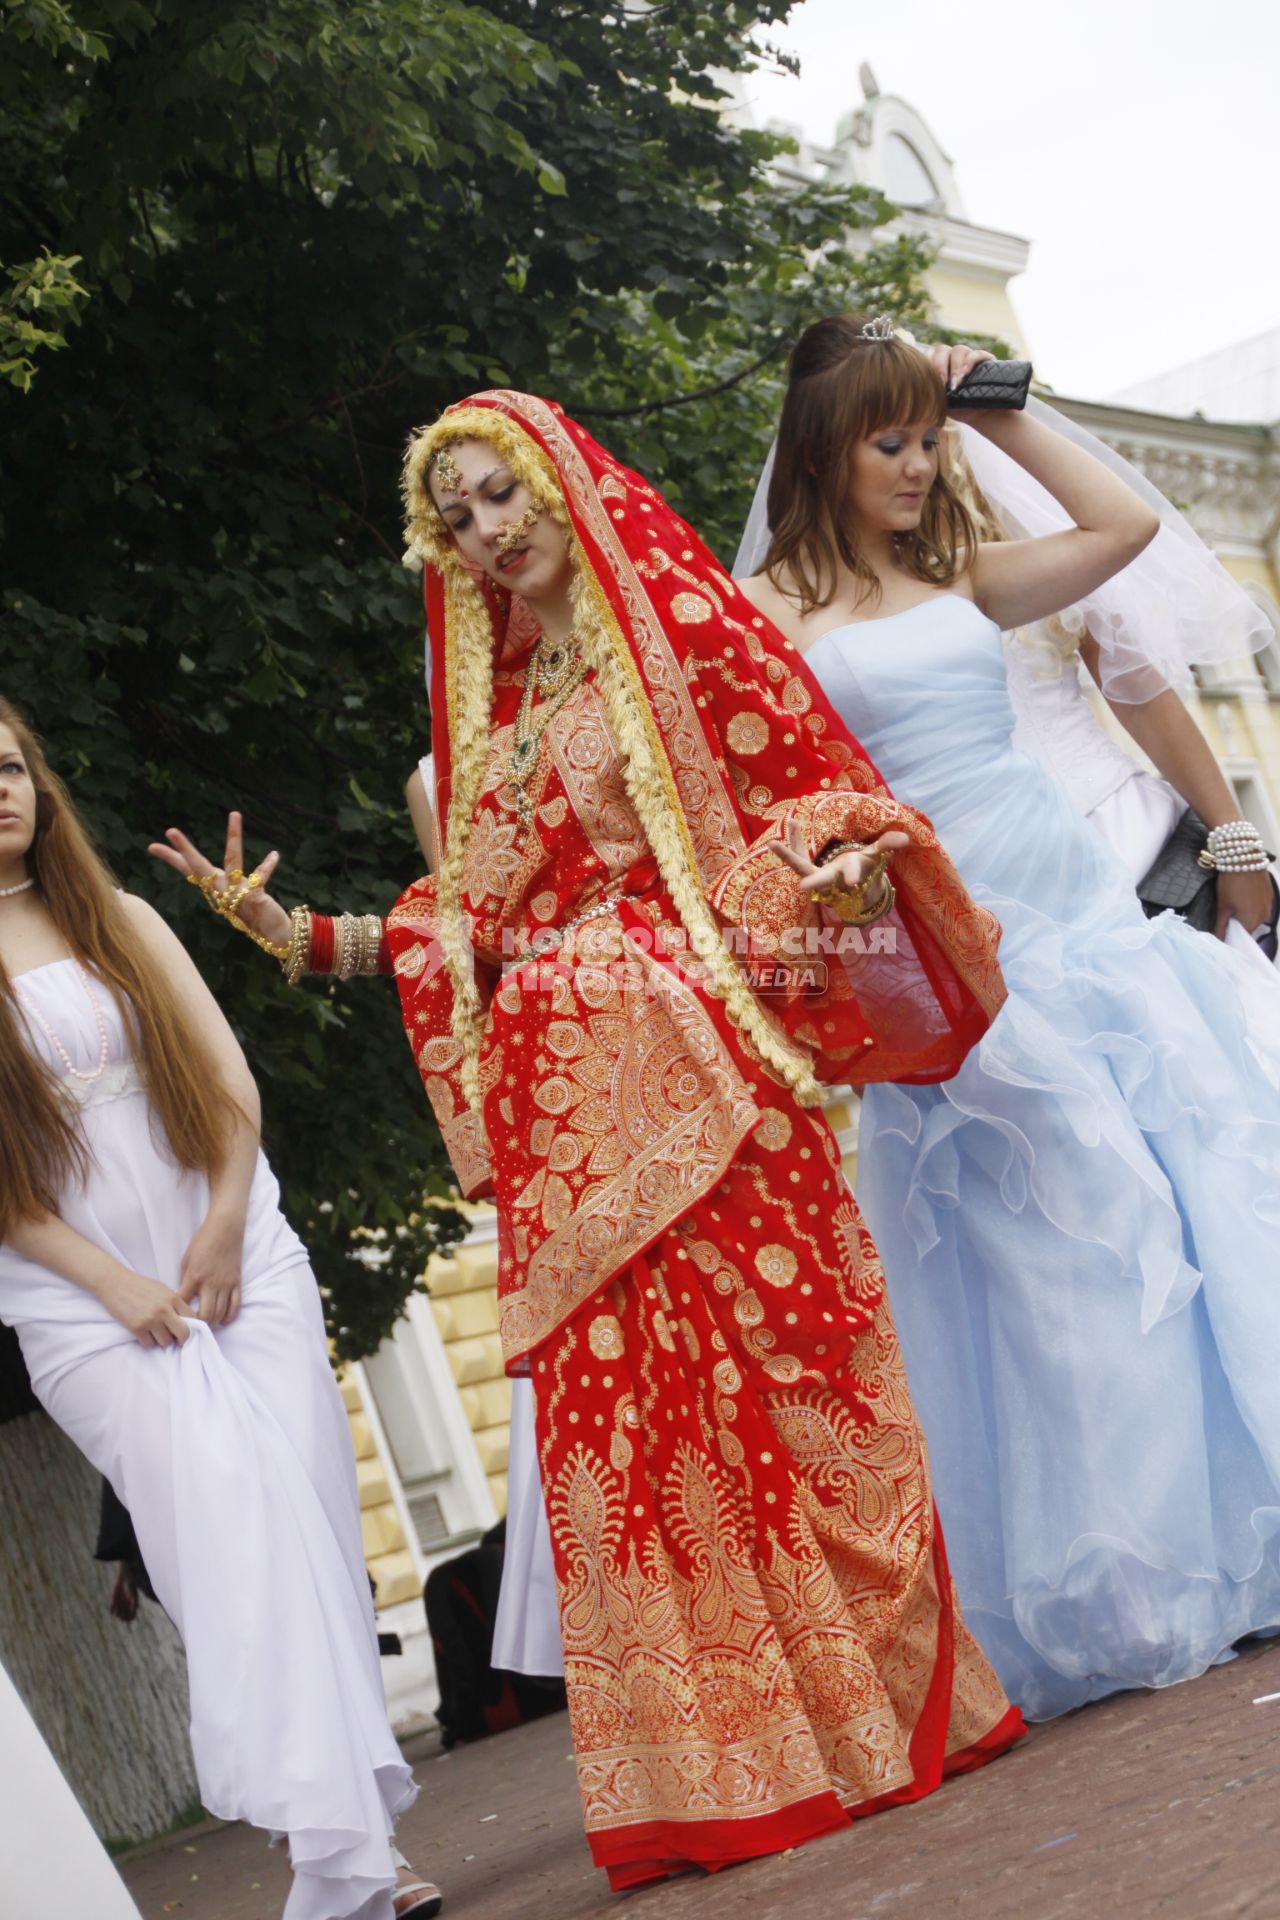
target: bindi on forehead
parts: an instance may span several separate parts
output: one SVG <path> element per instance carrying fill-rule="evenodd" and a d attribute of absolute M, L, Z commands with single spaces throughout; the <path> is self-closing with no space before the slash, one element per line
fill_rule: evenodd
<path fill-rule="evenodd" d="M 452 496 L 441 502 L 441 512 L 445 513 L 453 509 L 459 509 L 473 494 L 483 494 L 485 490 L 497 476 L 505 474 L 505 466 L 501 462 L 489 469 L 477 479 L 469 483 L 464 480 L 462 474 L 458 475 L 459 485 L 450 491 Z"/>

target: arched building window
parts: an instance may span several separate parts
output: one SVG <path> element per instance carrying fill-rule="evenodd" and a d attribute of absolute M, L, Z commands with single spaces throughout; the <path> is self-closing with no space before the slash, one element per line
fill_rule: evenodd
<path fill-rule="evenodd" d="M 886 196 L 897 205 L 909 208 L 930 206 L 943 200 L 944 196 L 916 147 L 904 135 L 891 131 L 885 139 L 883 155 L 885 177 L 883 185 Z"/>

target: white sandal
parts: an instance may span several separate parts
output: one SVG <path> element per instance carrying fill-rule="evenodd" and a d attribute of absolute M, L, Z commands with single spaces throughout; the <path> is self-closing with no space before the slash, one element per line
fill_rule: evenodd
<path fill-rule="evenodd" d="M 396 1920 L 434 1920 L 434 1916 L 440 1913 L 443 1903 L 442 1892 L 432 1884 L 416 1880 L 408 1884 L 396 1888 L 393 1898 L 393 1912 Z"/>

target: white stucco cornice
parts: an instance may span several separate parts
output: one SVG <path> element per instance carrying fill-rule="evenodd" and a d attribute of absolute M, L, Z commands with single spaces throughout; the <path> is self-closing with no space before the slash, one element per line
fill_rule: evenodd
<path fill-rule="evenodd" d="M 1057 394 L 1046 395 L 1050 405 L 1109 441 L 1114 433 L 1129 434 L 1172 447 L 1199 447 L 1208 452 L 1229 456 L 1262 458 L 1276 451 L 1276 430 L 1264 424 L 1207 421 L 1197 416 L 1169 415 L 1110 402 L 1084 400 Z"/>
<path fill-rule="evenodd" d="M 1027 268 L 1031 242 L 1013 234 L 980 226 L 948 215 L 927 210 L 910 210 L 902 213 L 893 225 L 900 230 L 922 236 L 935 250 L 939 264 L 964 270 L 968 275 L 1002 285 Z"/>
<path fill-rule="evenodd" d="M 1280 531 L 1280 432 L 1272 426 L 1221 422 L 1156 413 L 1107 402 L 1091 402 L 1053 394 L 1049 400 L 1056 409 L 1086 427 L 1138 468 L 1164 495 L 1181 507 L 1202 537 L 1221 550 L 1274 555 Z"/>

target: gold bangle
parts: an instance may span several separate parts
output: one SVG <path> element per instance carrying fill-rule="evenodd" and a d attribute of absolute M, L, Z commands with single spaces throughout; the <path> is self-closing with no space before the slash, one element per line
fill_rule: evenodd
<path fill-rule="evenodd" d="M 297 905 L 291 911 L 292 930 L 290 941 L 281 958 L 281 964 L 287 984 L 295 986 L 309 967 L 312 931 L 312 917 L 310 909 L 305 905 Z"/>
<path fill-rule="evenodd" d="M 360 927 L 357 917 L 344 911 L 335 928 L 335 959 L 338 959 L 338 949 L 340 945 L 340 963 L 334 968 L 343 984 L 349 981 L 357 969 L 359 954 L 358 946 Z"/>
<path fill-rule="evenodd" d="M 357 915 L 345 911 L 332 917 L 333 946 L 327 974 L 345 982 L 358 975 L 376 975 L 384 923 L 377 914 Z M 297 984 L 303 974 L 310 971 L 314 917 L 308 905 L 298 905 L 291 910 L 292 931 L 290 943 L 277 951 L 289 985 Z"/>
<path fill-rule="evenodd" d="M 865 904 L 862 888 L 842 890 L 832 890 L 826 901 L 844 924 L 858 927 L 872 924 L 882 918 L 892 910 L 896 900 L 896 891 L 891 880 L 885 875 L 883 893 L 869 909 Z"/>
<path fill-rule="evenodd" d="M 888 865 L 888 854 L 882 853 L 876 856 L 870 870 L 860 882 L 850 885 L 840 881 L 833 881 L 815 892 L 814 897 L 827 903 L 840 910 L 839 903 L 852 901 L 856 903 L 856 911 L 861 911 L 865 903 L 866 894 L 885 873 Z M 838 851 L 831 859 L 842 857 Z M 856 851 L 851 846 L 843 851 Z M 842 910 L 841 917 L 846 917 Z"/>
<path fill-rule="evenodd" d="M 813 896 L 829 905 L 845 924 L 856 925 L 870 924 L 889 910 L 884 900 L 893 898 L 892 883 L 887 874 L 888 855 L 881 853 L 876 859 L 871 870 L 861 882 L 851 886 L 834 881 Z M 877 904 L 868 908 L 868 892 L 883 880 L 884 891 L 877 891 Z"/>

